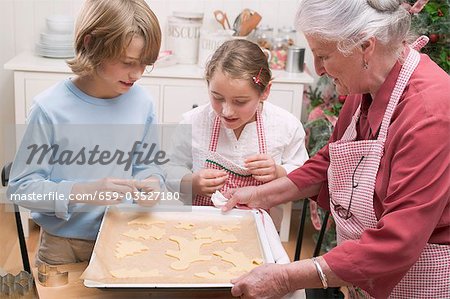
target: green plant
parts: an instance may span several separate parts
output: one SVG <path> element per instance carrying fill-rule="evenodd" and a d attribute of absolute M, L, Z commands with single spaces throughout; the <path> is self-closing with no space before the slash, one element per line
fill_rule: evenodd
<path fill-rule="evenodd" d="M 428 44 L 423 48 L 421 52 L 428 54 L 432 60 L 448 73 L 450 73 L 450 17 L 449 19 L 450 7 L 449 0 L 430 0 L 421 11 L 414 14 L 412 18 L 412 27 L 415 32 L 420 35 L 424 35 L 428 36 L 430 40 Z M 416 1 L 409 1 L 412 4 Z"/>

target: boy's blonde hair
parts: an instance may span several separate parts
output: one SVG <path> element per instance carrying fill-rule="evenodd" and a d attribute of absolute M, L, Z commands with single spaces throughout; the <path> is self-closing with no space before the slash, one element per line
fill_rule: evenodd
<path fill-rule="evenodd" d="M 241 39 L 233 39 L 225 42 L 216 50 L 211 59 L 207 64 L 205 72 L 205 77 L 208 83 L 212 78 L 216 71 L 221 71 L 226 75 L 233 79 L 242 79 L 249 80 L 252 86 L 261 93 L 265 91 L 272 78 L 271 71 L 268 64 L 267 57 L 258 45 L 249 41 Z"/>
<path fill-rule="evenodd" d="M 144 44 L 142 56 L 142 63 L 149 65 L 153 64 L 157 59 L 161 44 L 161 31 L 157 17 L 149 7 L 144 0 L 85 0 L 84 5 L 77 19 L 75 31 L 75 50 L 76 56 L 67 62 L 69 66 L 75 74 L 82 76 L 91 75 L 103 61 L 118 59 L 122 56 L 134 36 L 141 36 L 144 40 Z M 86 35 L 89 42 L 85 44 Z"/>

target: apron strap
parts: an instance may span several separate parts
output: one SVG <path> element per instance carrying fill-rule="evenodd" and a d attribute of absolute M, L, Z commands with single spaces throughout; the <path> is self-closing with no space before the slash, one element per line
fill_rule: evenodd
<path fill-rule="evenodd" d="M 411 48 L 416 49 L 414 50 L 419 51 L 428 43 L 429 39 L 427 36 L 423 35 L 418 38 L 411 44 Z"/>
<path fill-rule="evenodd" d="M 262 108 L 258 108 L 256 112 L 256 125 L 258 141 L 259 149 L 259 153 L 266 154 L 267 152 L 267 148 L 265 134 L 261 112 Z M 214 152 L 216 152 L 219 137 L 221 120 L 219 116 L 216 116 L 214 120 L 209 147 L 209 151 Z"/>
<path fill-rule="evenodd" d="M 410 48 L 409 53 L 402 67 L 396 84 L 390 98 L 389 103 L 386 109 L 381 126 L 379 135 L 378 139 L 384 144 L 387 134 L 391 119 L 398 102 L 402 95 L 405 88 L 408 83 L 411 76 L 414 71 L 420 60 L 420 54 L 414 49 Z"/>
<path fill-rule="evenodd" d="M 221 124 L 220 117 L 218 116 L 216 116 L 214 120 L 214 122 L 211 135 L 209 147 L 209 151 L 214 152 L 216 152 L 218 141 L 220 129 L 220 122 Z"/>
<path fill-rule="evenodd" d="M 264 154 L 268 153 L 267 152 L 267 148 L 266 143 L 265 134 L 262 117 L 261 115 L 262 107 L 261 109 L 257 109 L 256 114 L 256 126 L 258 138 L 259 149 L 259 153 Z"/>

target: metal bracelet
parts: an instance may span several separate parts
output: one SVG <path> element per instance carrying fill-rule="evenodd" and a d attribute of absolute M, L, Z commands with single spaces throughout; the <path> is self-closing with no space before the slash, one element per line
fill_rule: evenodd
<path fill-rule="evenodd" d="M 326 276 L 323 271 L 322 268 L 317 260 L 316 256 L 315 258 L 314 256 L 312 259 L 313 264 L 314 264 L 319 277 L 323 286 L 323 289 L 327 289 L 328 288 L 328 284 Z"/>

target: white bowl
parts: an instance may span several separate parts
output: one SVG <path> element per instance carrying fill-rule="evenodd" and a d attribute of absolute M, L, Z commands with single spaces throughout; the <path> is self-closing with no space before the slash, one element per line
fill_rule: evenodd
<path fill-rule="evenodd" d="M 53 15 L 46 18 L 46 22 L 49 32 L 56 33 L 66 33 L 64 34 L 72 33 L 74 29 L 74 18 L 70 16 L 60 15 Z"/>
<path fill-rule="evenodd" d="M 58 34 L 46 32 L 41 32 L 40 35 L 40 39 L 42 43 L 53 44 L 51 43 L 64 44 L 72 44 L 74 40 L 74 38 L 73 34 Z"/>

